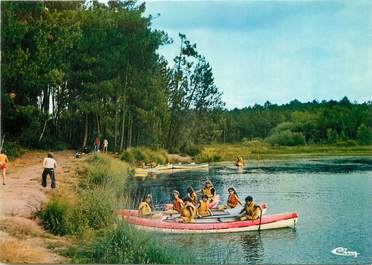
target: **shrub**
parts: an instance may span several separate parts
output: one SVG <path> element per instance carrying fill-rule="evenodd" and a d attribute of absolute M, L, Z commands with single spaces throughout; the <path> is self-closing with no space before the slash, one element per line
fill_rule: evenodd
<path fill-rule="evenodd" d="M 199 147 L 195 145 L 191 144 L 187 144 L 183 145 L 180 149 L 180 152 L 191 156 L 195 156 L 201 153 L 202 149 Z"/>
<path fill-rule="evenodd" d="M 131 152 L 127 150 L 125 152 L 124 150 L 120 157 L 121 160 L 126 161 L 129 163 L 133 163 L 132 164 L 135 162 L 135 158 L 132 152 Z"/>
<path fill-rule="evenodd" d="M 221 161 L 221 156 L 217 154 L 212 154 L 210 155 L 205 153 L 201 153 L 194 157 L 195 161 L 199 163 L 208 162 L 217 162 Z"/>
<path fill-rule="evenodd" d="M 338 141 L 336 144 L 336 146 L 343 147 L 347 147 L 356 146 L 357 144 L 358 143 L 354 140 L 349 140 L 345 141 Z"/>
<path fill-rule="evenodd" d="M 265 141 L 273 145 L 292 146 L 301 145 L 305 144 L 305 139 L 302 133 L 300 133 L 292 132 L 288 130 L 277 133 L 275 133 L 266 138 Z"/>
<path fill-rule="evenodd" d="M 167 155 L 165 151 L 160 149 L 158 150 L 153 150 L 149 148 L 143 147 L 136 147 L 134 148 L 130 148 L 122 153 L 121 157 L 120 155 L 121 160 L 123 160 L 133 164 L 137 161 L 144 161 L 145 163 L 149 163 L 152 161 L 154 161 L 159 164 L 164 164 L 168 162 L 168 160 Z"/>
<path fill-rule="evenodd" d="M 56 235 L 64 235 L 69 232 L 68 217 L 68 211 L 71 207 L 68 201 L 65 200 L 61 197 L 54 197 L 45 205 L 47 206 L 35 214 L 41 218 L 42 224 L 45 229 Z"/>
<path fill-rule="evenodd" d="M 358 143 L 361 144 L 366 144 L 364 145 L 371 144 L 372 142 L 372 129 L 370 128 L 369 128 L 363 124 L 358 127 L 357 134 Z"/>
<path fill-rule="evenodd" d="M 16 142 L 6 141 L 4 141 L 4 144 L 2 152 L 6 154 L 7 155 L 9 159 L 14 159 L 20 156 L 24 153 L 24 149 Z"/>

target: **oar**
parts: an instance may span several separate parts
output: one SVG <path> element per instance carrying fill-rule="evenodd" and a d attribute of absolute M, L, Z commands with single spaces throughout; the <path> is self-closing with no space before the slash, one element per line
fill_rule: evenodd
<path fill-rule="evenodd" d="M 261 229 L 262 217 L 262 210 L 261 206 L 258 206 L 260 210 L 260 220 L 258 230 L 259 233 Z"/>

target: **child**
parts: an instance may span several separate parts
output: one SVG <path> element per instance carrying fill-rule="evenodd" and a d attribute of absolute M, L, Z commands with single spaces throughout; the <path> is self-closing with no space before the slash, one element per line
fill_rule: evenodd
<path fill-rule="evenodd" d="M 202 201 L 201 199 L 199 204 L 198 211 L 198 217 L 212 215 L 211 209 L 210 211 L 209 206 L 208 196 L 206 195 L 202 195 Z"/>
<path fill-rule="evenodd" d="M 176 190 L 174 190 L 173 193 L 173 209 L 179 213 L 181 212 L 181 209 L 184 204 L 183 200 L 179 198 L 179 192 Z"/>
<path fill-rule="evenodd" d="M 211 181 L 209 180 L 208 179 L 205 183 L 204 188 L 201 190 L 202 194 L 207 196 L 209 200 L 213 198 L 215 194 L 215 190 Z"/>
<path fill-rule="evenodd" d="M 192 199 L 187 198 L 185 201 L 185 202 L 181 209 L 181 217 L 184 223 L 195 223 L 196 209 L 194 205 L 191 200 Z"/>
<path fill-rule="evenodd" d="M 251 196 L 247 196 L 245 199 L 246 204 L 240 213 L 240 220 L 255 220 L 259 218 L 261 213 L 261 207 L 254 202 L 252 197 Z"/>
<path fill-rule="evenodd" d="M 47 175 L 49 175 L 51 179 L 51 187 L 53 190 L 56 186 L 55 174 L 55 170 L 57 166 L 57 162 L 54 160 L 53 155 L 52 153 L 48 153 L 47 157 L 45 159 L 44 157 L 43 165 L 44 171 L 43 169 L 42 176 L 42 186 L 45 187 L 46 187 L 47 183 Z"/>
<path fill-rule="evenodd" d="M 151 208 L 152 202 L 152 197 L 149 193 L 140 204 L 138 209 L 139 211 L 139 215 L 144 216 L 148 216 L 152 215 L 152 206 Z"/>
<path fill-rule="evenodd" d="M 236 207 L 238 203 L 243 206 L 243 205 L 236 191 L 233 187 L 228 188 L 229 196 L 227 200 L 227 208 L 234 208 Z"/>
<path fill-rule="evenodd" d="M 190 200 L 194 205 L 195 206 L 197 207 L 198 205 L 198 201 L 197 194 L 192 187 L 189 187 L 187 190 L 187 198 L 190 199 Z"/>
<path fill-rule="evenodd" d="M 7 155 L 6 155 L 0 151 L 0 168 L 2 172 L 3 184 L 4 185 L 5 185 L 6 169 L 7 169 L 6 164 L 8 161 Z"/>

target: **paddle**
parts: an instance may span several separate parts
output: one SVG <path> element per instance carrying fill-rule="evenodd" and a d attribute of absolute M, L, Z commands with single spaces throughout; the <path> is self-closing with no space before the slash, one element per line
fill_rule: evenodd
<path fill-rule="evenodd" d="M 260 210 L 260 220 L 258 230 L 259 233 L 261 229 L 262 217 L 262 208 L 259 206 L 258 206 Z"/>

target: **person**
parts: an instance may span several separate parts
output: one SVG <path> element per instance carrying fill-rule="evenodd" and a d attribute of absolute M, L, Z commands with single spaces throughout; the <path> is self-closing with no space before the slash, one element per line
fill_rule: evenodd
<path fill-rule="evenodd" d="M 98 136 L 95 138 L 94 144 L 95 148 L 94 149 L 95 151 L 99 151 L 100 149 L 100 140 Z"/>
<path fill-rule="evenodd" d="M 211 181 L 209 180 L 208 179 L 205 183 L 205 184 L 202 190 L 201 189 L 202 194 L 207 196 L 210 201 L 214 196 L 215 194 L 215 190 Z"/>
<path fill-rule="evenodd" d="M 255 220 L 259 218 L 261 213 L 261 207 L 254 202 L 252 197 L 251 196 L 247 196 L 245 199 L 245 203 L 244 207 L 240 213 L 240 220 Z"/>
<path fill-rule="evenodd" d="M 7 155 L 0 151 L 0 168 L 2 173 L 3 185 L 5 185 L 5 181 L 7 166 L 8 159 Z"/>
<path fill-rule="evenodd" d="M 174 190 L 173 193 L 173 210 L 177 211 L 179 214 L 181 211 L 181 209 L 184 204 L 183 200 L 179 197 L 179 192 L 176 190 Z"/>
<path fill-rule="evenodd" d="M 197 194 L 191 186 L 187 188 L 187 198 L 191 200 L 191 201 L 194 205 L 195 206 L 197 207 L 198 205 L 198 201 Z"/>
<path fill-rule="evenodd" d="M 142 202 L 140 203 L 138 208 L 139 212 L 139 215 L 144 216 L 150 216 L 152 213 L 152 206 L 151 208 L 152 202 L 152 198 L 151 194 L 147 194 L 144 198 Z"/>
<path fill-rule="evenodd" d="M 104 139 L 103 144 L 103 150 L 106 154 L 107 153 L 108 147 L 108 140 L 106 139 Z"/>
<path fill-rule="evenodd" d="M 150 163 L 150 167 L 153 168 L 154 168 L 158 165 L 157 164 L 153 159 Z"/>
<path fill-rule="evenodd" d="M 45 187 L 47 186 L 47 175 L 49 175 L 51 179 L 51 187 L 53 190 L 56 186 L 55 174 L 55 170 L 57 166 L 57 163 L 53 157 L 53 154 L 49 152 L 46 158 L 44 158 L 43 165 L 44 171 L 43 169 L 42 176 L 42 186 Z"/>
<path fill-rule="evenodd" d="M 229 187 L 231 188 L 228 188 L 229 195 L 227 201 L 227 207 L 230 208 L 237 208 L 235 207 L 239 204 L 243 206 L 243 204 L 240 199 L 236 191 L 233 187 Z"/>
<path fill-rule="evenodd" d="M 243 166 L 244 165 L 244 161 L 242 156 L 238 155 L 236 158 L 236 166 Z"/>
<path fill-rule="evenodd" d="M 205 216 L 212 215 L 212 213 L 210 209 L 209 210 L 209 205 L 208 196 L 206 195 L 202 195 L 202 200 L 200 200 L 197 213 L 199 218 L 200 217 Z"/>
<path fill-rule="evenodd" d="M 193 203 L 190 198 L 186 198 L 184 205 L 181 208 L 181 217 L 183 222 L 186 223 L 195 223 L 196 209 Z"/>

